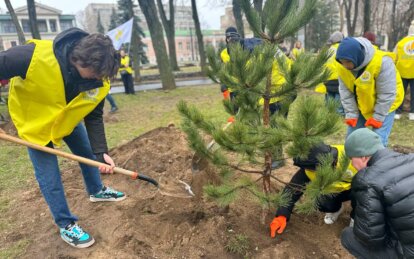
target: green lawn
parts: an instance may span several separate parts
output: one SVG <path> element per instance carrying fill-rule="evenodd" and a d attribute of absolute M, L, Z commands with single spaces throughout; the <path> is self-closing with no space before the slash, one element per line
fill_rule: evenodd
<path fill-rule="evenodd" d="M 170 123 L 180 126 L 181 118 L 176 108 L 177 102 L 183 99 L 195 105 L 209 117 L 224 125 L 228 116 L 224 111 L 221 102 L 222 98 L 218 85 L 198 86 L 181 88 L 171 91 L 158 90 L 139 92 L 134 96 L 121 94 L 113 95 L 119 107 L 119 111 L 113 115 L 109 116 L 106 126 L 107 141 L 110 148 L 126 143 L 145 132 L 160 126 L 166 126 Z M 0 215 L 7 211 L 15 201 L 12 194 L 28 188 L 37 188 L 32 169 L 25 147 L 0 141 Z M 414 138 L 411 134 L 414 130 L 414 122 L 410 121 L 406 117 L 395 123 L 390 139 L 390 145 L 414 146 Z M 6 258 L 15 257 L 22 252 L 27 244 L 27 240 L 23 240 L 12 247 L 0 247 L 0 258 Z M 0 234 L 10 231 L 13 225 L 18 223 L 15 218 L 0 217 Z M 346 126 L 341 132 L 330 137 L 327 142 L 333 144 L 340 144 L 344 142 Z M 6 106 L 2 105 L 0 109 L 0 113 L 7 113 Z M 105 113 L 109 111 L 108 102 L 105 108 Z M 313 94 L 310 90 L 304 93 Z"/>

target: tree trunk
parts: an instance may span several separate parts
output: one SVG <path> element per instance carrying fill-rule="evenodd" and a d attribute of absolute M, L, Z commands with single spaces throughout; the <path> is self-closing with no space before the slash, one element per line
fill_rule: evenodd
<path fill-rule="evenodd" d="M 364 18 L 363 16 L 364 23 L 363 32 L 366 32 L 370 31 L 371 25 L 370 23 L 371 19 L 371 1 L 369 0 L 364 0 Z"/>
<path fill-rule="evenodd" d="M 236 25 L 238 33 L 240 34 L 241 38 L 244 38 L 244 26 L 242 16 L 242 11 L 239 2 L 239 0 L 233 0 L 233 13 L 235 20 Z"/>
<path fill-rule="evenodd" d="M 176 51 L 175 36 L 175 29 L 174 25 L 175 21 L 174 4 L 174 0 L 169 0 L 169 20 L 167 19 L 163 5 L 161 0 L 157 0 L 157 4 L 163 26 L 166 33 L 168 43 L 169 57 L 172 69 L 175 71 L 179 71 L 179 67 L 178 67 Z"/>
<path fill-rule="evenodd" d="M 37 22 L 36 8 L 34 0 L 27 0 L 27 4 L 29 17 L 29 22 L 33 39 L 41 39 L 41 37 L 38 29 Z"/>
<path fill-rule="evenodd" d="M 163 88 L 164 90 L 171 89 L 175 89 L 176 87 L 173 74 L 170 65 L 165 45 L 162 27 L 157 15 L 157 9 L 154 0 L 138 0 L 139 5 L 146 19 L 150 33 L 152 42 L 154 49 L 158 66 L 160 72 Z"/>
<path fill-rule="evenodd" d="M 338 8 L 339 12 L 340 26 L 339 31 L 341 31 L 342 33 L 344 26 L 344 4 L 343 0 L 337 0 Z"/>
<path fill-rule="evenodd" d="M 131 37 L 132 37 L 130 45 L 131 44 L 132 44 L 132 48 L 133 56 L 132 54 L 133 60 L 134 80 L 134 82 L 140 82 L 141 78 L 140 73 L 140 63 L 139 47 L 141 43 L 141 39 L 137 28 L 136 29 L 137 24 L 135 21 L 133 24 L 133 29 Z M 131 56 L 129 52 L 128 55 L 130 55 Z"/>
<path fill-rule="evenodd" d="M 197 37 L 198 47 L 200 58 L 200 63 L 201 69 L 203 73 L 206 73 L 207 69 L 206 64 L 206 56 L 204 48 L 203 37 L 201 30 L 198 14 L 197 9 L 196 2 L 195 0 L 191 0 L 192 13 L 195 26 L 196 33 Z"/>
<path fill-rule="evenodd" d="M 21 45 L 25 44 L 26 41 L 25 38 L 23 31 L 19 23 L 18 19 L 10 2 L 10 0 L 5 0 L 5 3 L 12 19 L 13 24 L 15 25 L 18 37 L 19 43 L 19 45 Z"/>
<path fill-rule="evenodd" d="M 353 0 L 345 0 L 344 3 L 345 7 L 345 11 L 347 23 L 348 36 L 354 36 L 355 32 L 355 27 L 357 19 L 358 14 L 358 10 L 359 0 L 355 0 L 354 12 L 352 14 L 352 8 Z M 353 18 L 351 21 L 351 17 Z"/>
<path fill-rule="evenodd" d="M 397 41 L 396 18 L 396 10 L 397 0 L 393 0 L 392 6 L 391 19 L 391 27 L 389 41 L 389 46 L 394 47 Z"/>

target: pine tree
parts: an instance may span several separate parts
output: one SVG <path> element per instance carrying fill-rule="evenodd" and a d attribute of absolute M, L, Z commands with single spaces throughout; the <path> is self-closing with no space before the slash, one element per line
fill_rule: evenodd
<path fill-rule="evenodd" d="M 189 105 L 183 101 L 178 104 L 178 108 L 183 118 L 182 128 L 188 137 L 190 147 L 214 164 L 221 171 L 222 185 L 209 185 L 204 188 L 206 194 L 223 205 L 229 204 L 237 198 L 242 191 L 253 196 L 266 208 L 282 205 L 286 202 L 286 197 L 279 192 L 275 192 L 271 187 L 271 180 L 283 182 L 278 176 L 273 174 L 271 167 L 272 159 L 284 148 L 289 157 L 306 157 L 311 147 L 320 142 L 326 137 L 340 130 L 341 118 L 336 112 L 336 103 L 330 101 L 326 106 L 321 98 L 303 95 L 300 88 L 312 88 L 327 79 L 330 73 L 323 68 L 330 55 L 325 47 L 318 55 L 307 53 L 301 54 L 291 66 L 277 46 L 286 37 L 293 35 L 311 19 L 315 12 L 317 0 L 308 0 L 301 9 L 298 0 L 266 0 L 261 13 L 253 8 L 249 0 L 241 0 L 240 3 L 253 32 L 261 37 L 264 43 L 256 47 L 252 52 L 245 50 L 238 44 L 230 45 L 231 61 L 223 64 L 212 48 L 208 48 L 209 70 L 208 75 L 215 82 L 232 88 L 237 94 L 234 100 L 223 102 L 226 111 L 235 117 L 235 122 L 225 131 L 206 117 L 194 106 Z M 328 157 L 322 166 L 324 170 L 319 174 L 314 186 L 309 189 L 308 202 L 301 206 L 302 210 L 307 211 L 314 209 L 318 195 L 328 193 L 330 183 L 342 177 L 342 170 L 334 174 L 332 168 L 324 165 L 330 162 Z M 272 98 L 279 98 L 283 111 L 270 116 L 269 103 Z M 210 136 L 220 145 L 220 149 L 208 149 L 201 134 Z M 289 109 L 293 99 L 299 94 L 293 109 Z M 289 110 L 288 118 L 282 115 L 284 110 Z M 274 66 L 279 70 L 278 74 L 272 73 Z M 280 82 L 281 76 L 285 82 L 277 85 L 273 82 Z M 234 105 L 239 106 L 239 112 L 235 112 Z M 258 104 L 262 97 L 264 105 Z M 262 182 L 261 189 L 257 183 Z"/>
<path fill-rule="evenodd" d="M 116 28 L 118 25 L 119 27 L 118 20 L 118 14 L 116 12 L 115 8 L 112 8 L 112 11 L 110 19 L 110 23 L 108 28 L 108 32 L 109 31 Z"/>
<path fill-rule="evenodd" d="M 337 6 L 337 3 L 331 0 L 318 0 L 315 15 L 306 27 L 305 44 L 306 48 L 310 50 L 316 50 L 325 45 L 331 34 L 339 29 L 339 18 Z"/>
<path fill-rule="evenodd" d="M 133 30 L 131 40 L 131 48 L 133 55 L 128 54 L 133 57 L 133 66 L 135 77 L 134 76 L 135 81 L 140 81 L 140 64 L 148 60 L 145 53 L 144 49 L 145 45 L 142 41 L 142 39 L 145 35 L 142 29 L 139 25 L 140 21 L 139 17 L 134 14 L 134 8 L 137 7 L 133 0 L 118 0 L 118 23 L 121 24 L 126 22 L 132 18 L 134 19 L 133 26 Z"/>
<path fill-rule="evenodd" d="M 105 33 L 105 30 L 102 24 L 100 12 L 98 12 L 97 21 L 97 31 L 100 33 Z"/>

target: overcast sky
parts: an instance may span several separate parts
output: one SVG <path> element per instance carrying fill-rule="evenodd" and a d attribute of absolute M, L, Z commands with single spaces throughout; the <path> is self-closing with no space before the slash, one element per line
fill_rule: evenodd
<path fill-rule="evenodd" d="M 219 29 L 220 25 L 220 15 L 224 14 L 224 8 L 222 3 L 227 1 L 225 0 L 196 0 L 200 18 L 203 28 Z M 38 2 L 55 8 L 61 10 L 65 14 L 75 14 L 79 11 L 84 9 L 89 3 L 117 3 L 117 0 L 35 0 Z M 15 8 L 26 5 L 26 0 L 11 0 L 14 9 Z M 3 12 L 7 10 L 4 1 L 0 1 L 0 7 Z M 178 0 L 178 3 L 186 2 L 189 3 L 189 0 Z M 162 2 L 166 2 L 165 0 Z"/>

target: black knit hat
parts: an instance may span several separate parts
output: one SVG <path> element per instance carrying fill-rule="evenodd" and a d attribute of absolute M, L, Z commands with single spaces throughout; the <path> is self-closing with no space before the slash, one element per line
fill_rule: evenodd
<path fill-rule="evenodd" d="M 234 27 L 228 27 L 225 32 L 225 34 L 226 38 L 230 38 L 234 40 L 239 40 L 240 38 L 240 34 L 238 33 L 236 28 Z"/>
<path fill-rule="evenodd" d="M 296 158 L 293 159 L 294 163 L 294 165 L 302 168 L 312 170 L 316 170 L 316 166 L 320 165 L 319 157 L 323 155 L 332 154 L 334 160 L 332 165 L 336 165 L 338 158 L 338 150 L 335 148 L 325 144 L 322 143 L 315 146 L 310 149 L 308 157 L 304 159 Z"/>

